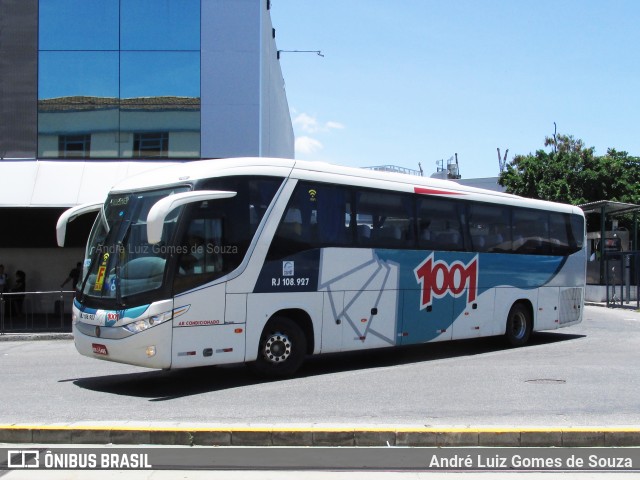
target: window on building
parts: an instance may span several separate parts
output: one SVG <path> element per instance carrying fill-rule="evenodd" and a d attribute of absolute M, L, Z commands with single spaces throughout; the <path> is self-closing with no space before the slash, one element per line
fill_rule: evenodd
<path fill-rule="evenodd" d="M 87 158 L 90 156 L 91 136 L 92 135 L 87 134 L 83 135 L 60 135 L 58 141 L 58 146 L 59 158 Z"/>
<path fill-rule="evenodd" d="M 76 136 L 88 132 L 92 134 L 93 143 L 90 158 L 200 158 L 200 75 L 200 36 L 201 0 L 39 0 L 38 75 L 38 158 L 65 158 L 64 150 L 58 148 L 58 136 Z M 139 136 L 134 132 L 153 132 L 160 130 L 171 134 L 170 146 L 167 138 Z M 134 146 L 134 135 L 138 141 Z"/>
<path fill-rule="evenodd" d="M 166 50 L 183 51 L 200 49 L 200 20 L 201 0 L 122 0 L 120 4 L 120 49 L 128 51 L 149 51 Z"/>
<path fill-rule="evenodd" d="M 76 51 L 96 51 L 117 50 L 119 42 L 119 6 L 120 0 L 39 0 L 38 5 L 39 23 L 39 50 Z"/>
<path fill-rule="evenodd" d="M 134 154 L 134 158 L 168 158 L 169 146 L 169 136 L 168 132 L 157 132 L 155 133 L 135 133 L 133 146 Z"/>

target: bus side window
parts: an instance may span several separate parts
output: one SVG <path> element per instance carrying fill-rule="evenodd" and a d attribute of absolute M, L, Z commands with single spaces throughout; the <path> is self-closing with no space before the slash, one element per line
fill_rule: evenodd
<path fill-rule="evenodd" d="M 289 208 L 286 212 L 283 220 L 279 228 L 279 233 L 282 237 L 290 239 L 301 239 L 302 235 L 302 216 L 300 210 L 297 208 Z"/>
<path fill-rule="evenodd" d="M 512 249 L 509 208 L 497 205 L 477 204 L 469 204 L 469 227 L 474 251 L 482 252 L 505 253 L 509 253 Z"/>
<path fill-rule="evenodd" d="M 316 197 L 315 195 L 316 228 L 312 236 L 318 240 L 316 246 L 320 247 L 329 246 L 350 246 L 352 242 L 352 238 L 350 221 L 351 207 L 351 192 L 346 187 L 317 184 L 315 184 Z"/>
<path fill-rule="evenodd" d="M 585 230 L 584 218 L 578 215 L 572 214 L 570 216 L 570 225 L 571 229 L 570 238 L 571 251 L 574 252 L 579 250 L 583 248 L 584 241 L 585 235 L 586 237 Z"/>
<path fill-rule="evenodd" d="M 352 236 L 350 232 L 350 193 L 348 189 L 338 186 L 319 184 L 308 182 L 299 182 L 290 199 L 287 207 L 278 227 L 273 241 L 269 250 L 268 258 L 272 260 L 313 248 L 320 248 L 330 246 L 351 246 Z"/>
<path fill-rule="evenodd" d="M 357 242 L 359 247 L 370 247 L 400 249 L 414 248 L 415 244 L 413 202 L 412 197 L 408 195 L 382 191 L 366 190 L 357 190 L 356 197 Z"/>
<path fill-rule="evenodd" d="M 367 223 L 357 224 L 357 242 L 359 246 L 368 246 L 370 242 L 371 236 L 371 228 Z"/>
<path fill-rule="evenodd" d="M 581 218 L 575 215 L 551 212 L 550 215 L 550 239 L 552 254 L 566 256 L 579 250 L 573 230 L 572 217 Z M 579 236 L 584 236 L 582 232 Z"/>
<path fill-rule="evenodd" d="M 453 251 L 465 251 L 464 237 L 462 227 L 462 218 L 460 205 L 455 201 L 447 199 L 437 199 L 429 197 L 419 197 L 417 201 L 417 210 L 419 231 L 418 234 L 418 244 L 420 248 L 432 250 Z"/>
<path fill-rule="evenodd" d="M 220 248 L 222 235 L 222 220 L 218 218 L 197 218 L 192 220 L 187 231 L 184 239 L 178 250 L 179 259 L 178 264 L 178 275 L 196 275 L 209 274 L 224 271 L 223 257 Z"/>
<path fill-rule="evenodd" d="M 251 236 L 255 233 L 259 224 L 264 216 L 278 189 L 282 183 L 282 180 L 278 178 L 257 178 L 249 181 L 249 217 Z"/>
<path fill-rule="evenodd" d="M 551 247 L 549 239 L 549 216 L 547 212 L 541 210 L 513 209 L 513 218 L 514 240 L 513 244 L 514 252 L 520 254 L 551 255 Z"/>
<path fill-rule="evenodd" d="M 308 199 L 303 198 L 309 194 L 301 190 L 299 183 L 289 201 L 289 203 L 281 219 L 270 247 L 268 257 L 270 259 L 277 259 L 311 248 L 311 244 L 307 241 L 311 213 L 308 203 Z"/>
<path fill-rule="evenodd" d="M 234 222 L 231 223 L 233 240 L 241 243 L 242 248 L 246 248 L 250 242 L 280 186 L 283 182 L 282 178 L 266 177 L 232 177 L 217 177 L 206 181 L 201 188 L 205 190 L 229 190 L 237 192 L 237 196 L 234 201 L 225 203 L 225 205 L 233 205 Z"/>

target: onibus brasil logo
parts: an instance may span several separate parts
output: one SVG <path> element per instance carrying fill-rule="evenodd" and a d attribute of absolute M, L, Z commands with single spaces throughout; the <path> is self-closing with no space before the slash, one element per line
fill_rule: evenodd
<path fill-rule="evenodd" d="M 433 298 L 441 298 L 448 294 L 456 298 L 460 296 L 466 289 L 467 293 L 467 303 L 474 302 L 477 296 L 478 274 L 478 254 L 465 265 L 462 261 L 455 261 L 449 264 L 442 260 L 434 261 L 434 255 L 432 252 L 419 266 L 414 269 L 416 280 L 421 286 L 420 311 L 432 305 Z"/>

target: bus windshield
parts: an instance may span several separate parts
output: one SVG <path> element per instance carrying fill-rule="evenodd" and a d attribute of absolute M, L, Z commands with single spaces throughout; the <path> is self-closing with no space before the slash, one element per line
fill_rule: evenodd
<path fill-rule="evenodd" d="M 167 196 L 189 191 L 191 187 L 183 186 L 149 191 L 111 194 L 96 221 L 89 240 L 85 258 L 85 270 L 81 290 L 81 301 L 100 308 L 121 308 L 136 303 L 146 303 L 176 294 L 218 279 L 232 272 L 240 266 L 261 220 L 282 182 L 281 178 L 243 176 L 215 178 L 200 181 L 194 189 L 236 192 L 235 197 L 196 202 L 173 209 L 165 219 L 160 243 L 150 244 L 147 237 L 147 216 L 154 204 Z"/>
<path fill-rule="evenodd" d="M 149 210 L 160 199 L 172 194 L 188 191 L 188 186 L 167 189 L 145 192 L 112 194 L 108 198 L 104 208 L 96 220 L 89 241 L 85 258 L 84 280 L 81 291 L 84 297 L 116 300 L 122 304 L 122 298 L 160 288 L 162 284 L 166 261 L 166 251 L 148 243 L 146 237 L 146 221 Z M 177 208 L 166 218 L 161 245 L 166 244 L 173 234 L 182 208 Z"/>

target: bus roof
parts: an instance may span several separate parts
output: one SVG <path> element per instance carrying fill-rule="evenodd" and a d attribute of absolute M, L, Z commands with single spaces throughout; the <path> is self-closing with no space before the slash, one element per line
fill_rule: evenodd
<path fill-rule="evenodd" d="M 112 188 L 111 193 L 149 190 L 163 186 L 185 184 L 204 179 L 223 176 L 240 175 L 288 177 L 296 179 L 382 189 L 429 195 L 448 198 L 455 198 L 572 213 L 583 216 L 583 211 L 578 207 L 559 203 L 530 199 L 510 194 L 466 186 L 452 181 L 358 168 L 335 165 L 327 163 L 275 158 L 258 157 L 254 158 L 238 158 L 202 160 L 173 164 L 130 177 Z"/>

